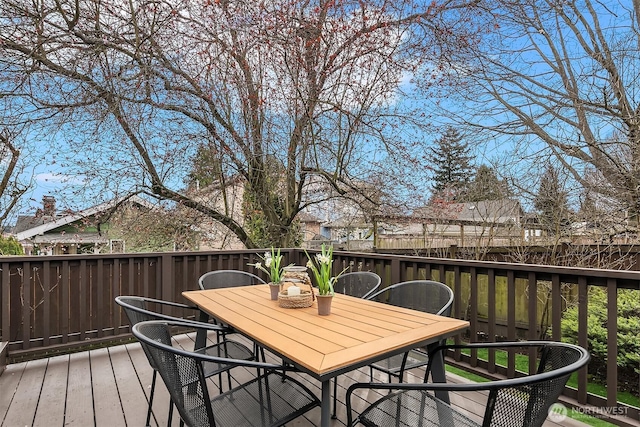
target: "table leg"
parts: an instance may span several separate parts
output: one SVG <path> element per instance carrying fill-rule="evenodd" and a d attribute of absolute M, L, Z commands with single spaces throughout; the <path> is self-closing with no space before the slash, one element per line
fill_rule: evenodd
<path fill-rule="evenodd" d="M 331 401 L 331 387 L 330 380 L 322 381 L 321 406 L 321 427 L 327 427 L 330 425 L 331 415 L 330 411 Z"/>
<path fill-rule="evenodd" d="M 198 329 L 196 333 L 195 349 L 200 349 L 206 347 L 207 335 L 207 331 L 202 329 Z M 209 319 L 209 315 L 200 309 L 199 319 L 198 320 L 203 323 L 207 323 Z"/>
<path fill-rule="evenodd" d="M 431 361 L 431 371 L 432 381 L 435 383 L 446 383 L 446 376 L 444 360 L 443 356 L 443 352 L 440 351 L 436 353 Z M 449 394 L 448 391 L 444 391 L 436 391 L 435 394 L 437 398 L 449 404 L 450 404 Z M 428 346 L 427 348 L 429 352 L 441 344 L 438 342 Z"/>

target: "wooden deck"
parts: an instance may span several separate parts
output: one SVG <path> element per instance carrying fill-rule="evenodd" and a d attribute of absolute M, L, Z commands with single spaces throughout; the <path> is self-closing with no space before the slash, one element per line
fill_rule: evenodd
<path fill-rule="evenodd" d="M 68 426 L 103 426 L 107 427 L 122 426 L 139 427 L 144 426 L 152 375 L 152 371 L 139 343 L 123 345 L 9 365 L 0 378 L 0 426 L 12 427 L 35 426 L 57 427 Z M 346 422 L 345 391 L 349 384 L 359 381 L 369 381 L 369 369 L 361 369 L 339 377 L 338 406 L 338 419 L 333 422 L 335 427 L 344 426 Z M 154 401 L 154 415 L 151 426 L 167 426 L 169 396 L 159 376 Z M 482 413 L 486 396 L 481 393 L 465 393 L 465 397 L 452 394 L 452 403 L 473 415 Z M 320 408 L 316 408 L 288 425 L 293 426 L 319 426 Z M 372 392 L 362 396 L 357 406 L 362 407 L 379 396 Z M 320 383 L 301 375 L 312 389 L 320 396 Z M 587 426 L 569 419 L 561 424 L 567 426 Z M 420 381 L 422 374 L 418 371 L 408 377 L 412 381 Z M 176 411 L 172 425 L 179 426 L 179 418 Z M 544 427 L 556 427 L 560 425 L 547 421 Z M 451 375 L 447 380 L 460 381 L 458 377 Z M 185 335 L 183 340 L 191 340 L 190 336 Z M 379 376 L 383 382 L 386 376 Z"/>

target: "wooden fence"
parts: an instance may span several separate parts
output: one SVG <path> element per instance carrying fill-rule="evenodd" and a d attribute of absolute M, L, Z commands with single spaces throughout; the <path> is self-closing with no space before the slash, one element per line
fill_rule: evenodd
<path fill-rule="evenodd" d="M 257 272 L 247 264 L 257 262 L 262 251 L 220 251 L 208 252 L 101 255 L 75 255 L 44 257 L 0 257 L 0 363 L 4 354 L 9 362 L 121 339 L 129 336 L 128 320 L 114 302 L 116 295 L 140 295 L 167 300 L 183 301 L 182 291 L 197 289 L 197 280 L 204 272 L 220 269 L 237 269 Z M 617 384 L 617 294 L 620 289 L 631 289 L 640 292 L 640 272 L 562 267 L 362 253 L 334 252 L 336 272 L 347 266 L 352 271 L 364 270 L 377 272 L 383 279 L 383 286 L 414 279 L 431 279 L 443 281 L 452 287 L 456 296 L 453 315 L 471 321 L 468 336 L 471 340 L 521 339 L 537 339 L 543 334 L 554 340 L 561 340 L 560 322 L 564 308 L 569 304 L 578 304 L 579 344 L 587 347 L 588 288 L 593 285 L 606 290 L 608 317 L 605 327 L 608 337 L 606 370 L 609 384 Z M 587 393 L 587 375 L 585 369 L 578 375 L 578 388 L 567 392 L 580 403 L 598 406 L 623 406 L 630 419 L 640 420 L 638 409 L 617 402 L 617 387 L 607 387 L 607 397 L 602 399 Z M 484 372 L 494 373 L 500 370 L 494 361 L 482 362 L 473 354 L 466 359 L 472 368 L 482 366 Z M 297 249 L 282 250 L 286 263 L 306 264 L 305 252 Z M 507 373 L 513 373 L 515 369 L 514 355 L 510 355 Z M 465 359 L 464 355 L 455 355 L 458 360 Z"/>

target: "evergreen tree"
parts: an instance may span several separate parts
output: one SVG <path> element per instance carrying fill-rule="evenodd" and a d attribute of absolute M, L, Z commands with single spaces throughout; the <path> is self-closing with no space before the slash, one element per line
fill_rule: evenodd
<path fill-rule="evenodd" d="M 23 255 L 24 251 L 22 247 L 18 241 L 12 237 L 4 238 L 6 237 L 0 237 L 0 255 Z"/>
<path fill-rule="evenodd" d="M 539 212 L 541 224 L 551 233 L 557 235 L 563 235 L 569 224 L 569 217 L 568 196 L 561 183 L 558 171 L 551 163 L 548 163 L 542 176 L 537 194 L 534 199 L 534 207 Z"/>
<path fill-rule="evenodd" d="M 200 188 L 208 186 L 223 179 L 223 169 L 215 147 L 207 144 L 200 144 L 195 155 L 191 161 L 191 170 L 187 176 L 186 181 L 187 186 L 191 187 L 195 186 Z"/>
<path fill-rule="evenodd" d="M 598 205 L 595 198 L 592 190 L 588 188 L 583 188 L 582 193 L 580 199 L 580 204 L 579 211 L 577 215 L 580 220 L 584 221 L 593 225 L 602 220 L 602 218 L 605 214 L 598 209 Z"/>
<path fill-rule="evenodd" d="M 433 165 L 433 182 L 432 189 L 434 193 L 443 198 L 450 200 L 457 200 L 470 181 L 473 173 L 471 163 L 472 159 L 469 144 L 464 141 L 458 130 L 449 126 L 438 140 L 435 141 L 435 146 L 429 148 L 429 152 L 434 156 L 430 160 Z"/>
<path fill-rule="evenodd" d="M 467 187 L 461 201 L 468 202 L 475 202 L 487 200 L 498 200 L 508 198 L 511 196 L 511 192 L 506 181 L 500 179 L 497 175 L 494 169 L 482 164 L 477 170 L 474 179 Z"/>

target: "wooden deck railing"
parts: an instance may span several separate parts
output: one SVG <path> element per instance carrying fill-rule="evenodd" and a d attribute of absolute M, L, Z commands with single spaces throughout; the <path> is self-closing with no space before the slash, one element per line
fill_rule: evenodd
<path fill-rule="evenodd" d="M 259 251 L 234 251 L 35 257 L 0 257 L 0 365 L 4 354 L 9 362 L 121 339 L 129 333 L 128 320 L 113 302 L 116 295 L 140 295 L 167 300 L 182 301 L 181 292 L 197 288 L 197 280 L 204 272 L 220 269 L 237 269 L 258 272 L 247 264 L 259 261 Z M 588 286 L 597 286 L 606 290 L 608 317 L 606 327 L 608 336 L 607 367 L 608 384 L 617 384 L 617 294 L 620 289 L 632 289 L 640 292 L 640 272 L 575 268 L 360 253 L 334 252 L 336 272 L 347 266 L 353 271 L 364 270 L 376 271 L 383 279 L 383 286 L 412 279 L 433 279 L 448 283 L 456 295 L 453 316 L 470 320 L 469 336 L 457 339 L 494 340 L 499 336 L 509 340 L 522 339 L 537 339 L 545 334 L 556 341 L 561 339 L 560 318 L 567 304 L 578 304 L 579 344 L 587 347 Z M 622 407 L 628 418 L 640 420 L 639 410 L 617 402 L 617 388 L 608 386 L 606 399 L 587 394 L 587 373 L 579 373 L 577 390 L 570 390 L 566 393 L 580 403 L 601 407 Z M 458 355 L 454 358 L 489 373 L 501 372 L 492 354 L 487 361 L 479 360 L 476 354 Z M 300 249 L 282 250 L 286 263 L 306 264 L 306 254 Z M 515 372 L 515 355 L 509 355 L 506 373 Z"/>

